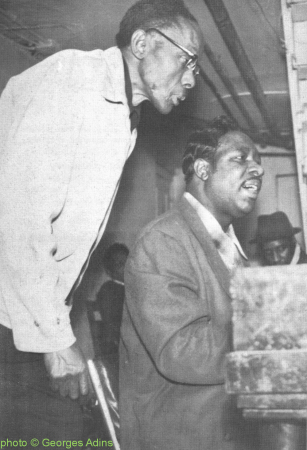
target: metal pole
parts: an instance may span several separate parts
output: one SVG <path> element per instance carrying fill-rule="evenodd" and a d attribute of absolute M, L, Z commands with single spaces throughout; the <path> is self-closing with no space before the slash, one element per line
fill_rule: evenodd
<path fill-rule="evenodd" d="M 103 390 L 98 372 L 93 360 L 88 360 L 87 362 L 90 375 L 92 383 L 93 384 L 102 413 L 105 418 L 110 434 L 115 450 L 120 450 L 120 446 L 117 439 L 114 427 L 112 420 L 105 397 Z"/>
<path fill-rule="evenodd" d="M 229 117 L 231 117 L 238 127 L 239 129 L 240 127 L 238 123 L 238 122 L 233 115 L 230 109 L 219 93 L 217 88 L 214 83 L 208 76 L 201 67 L 200 69 L 200 75 L 205 83 L 207 84 L 219 102 L 223 109 Z"/>
<path fill-rule="evenodd" d="M 214 52 L 211 48 L 208 43 L 204 43 L 204 50 L 210 62 L 231 95 L 233 99 L 243 116 L 246 121 L 254 133 L 257 129 L 256 124 L 255 124 L 243 102 L 239 96 L 233 84 L 230 80 L 230 77 L 226 69 L 221 62 L 216 56 Z"/>

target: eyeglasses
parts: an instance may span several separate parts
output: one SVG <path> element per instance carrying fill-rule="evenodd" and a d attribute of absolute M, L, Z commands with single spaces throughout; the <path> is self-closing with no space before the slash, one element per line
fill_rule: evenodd
<path fill-rule="evenodd" d="M 171 38 L 158 29 L 154 28 L 150 28 L 145 31 L 154 31 L 161 35 L 178 48 L 180 49 L 184 52 L 189 56 L 189 60 L 186 62 L 185 67 L 193 71 L 194 75 L 198 75 L 200 71 L 200 69 L 197 63 L 198 61 L 198 55 L 193 53 L 181 45 L 179 44 Z"/>

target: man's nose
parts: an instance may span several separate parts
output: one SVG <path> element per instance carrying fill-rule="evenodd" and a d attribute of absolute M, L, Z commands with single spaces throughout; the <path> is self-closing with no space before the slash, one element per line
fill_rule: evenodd
<path fill-rule="evenodd" d="M 280 260 L 281 258 L 278 252 L 279 251 L 273 251 L 272 254 L 272 259 L 274 263 L 274 264 L 278 265 L 276 264 L 280 264 Z"/>
<path fill-rule="evenodd" d="M 192 69 L 188 69 L 184 71 L 182 78 L 182 85 L 187 89 L 191 89 L 195 86 L 196 82 L 195 75 Z"/>
<path fill-rule="evenodd" d="M 249 172 L 251 173 L 255 173 L 256 176 L 262 177 L 264 174 L 264 170 L 261 164 L 257 162 L 254 160 L 253 159 L 250 163 L 249 168 Z"/>

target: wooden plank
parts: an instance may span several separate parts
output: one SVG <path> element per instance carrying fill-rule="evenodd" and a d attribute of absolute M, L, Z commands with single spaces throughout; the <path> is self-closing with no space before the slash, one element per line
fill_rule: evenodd
<path fill-rule="evenodd" d="M 234 352 L 227 355 L 226 372 L 226 389 L 229 394 L 248 394 L 285 393 L 289 394 L 298 393 L 307 393 L 307 350 L 290 350 L 288 351 Z"/>
<path fill-rule="evenodd" d="M 293 22 L 297 22 L 306 21 L 307 19 L 307 3 L 302 3 L 300 4 L 292 5 L 292 18 Z"/>
<path fill-rule="evenodd" d="M 305 420 L 307 417 L 307 410 L 269 410 L 247 409 L 243 409 L 243 417 L 247 419 L 278 420 Z"/>
<path fill-rule="evenodd" d="M 243 268 L 237 271 L 231 282 L 231 290 L 233 310 L 233 334 L 234 350 L 241 351 L 276 351 L 302 349 L 307 349 L 307 299 L 306 295 L 307 289 L 307 264 L 287 265 L 280 266 Z"/>
<path fill-rule="evenodd" d="M 298 56 L 301 52 L 300 47 L 304 45 L 297 32 L 297 28 L 298 22 L 293 22 L 290 4 L 299 3 L 303 4 L 307 2 L 299 0 L 291 0 L 291 3 L 287 5 L 287 0 L 281 0 L 285 44 L 289 89 L 291 104 L 291 109 L 296 156 L 299 186 L 299 194 L 302 213 L 304 242 L 307 243 L 307 185 L 305 181 L 306 169 L 306 156 L 307 152 L 306 139 L 307 130 L 302 127 L 305 120 L 305 102 L 304 98 L 306 93 L 305 81 L 298 80 L 297 73 L 294 62 L 301 62 Z"/>
<path fill-rule="evenodd" d="M 274 409 L 287 410 L 289 409 L 298 410 L 302 409 L 307 410 L 307 394 L 258 394 L 252 395 L 239 395 L 237 400 L 237 404 L 239 408 L 255 409 Z"/>
<path fill-rule="evenodd" d="M 298 79 L 301 80 L 306 80 L 307 78 L 307 64 L 302 64 L 297 67 L 298 73 Z"/>

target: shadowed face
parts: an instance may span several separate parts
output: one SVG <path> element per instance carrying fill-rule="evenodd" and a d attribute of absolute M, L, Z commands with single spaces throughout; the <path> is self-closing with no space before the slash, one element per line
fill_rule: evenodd
<path fill-rule="evenodd" d="M 291 260 L 292 260 L 295 248 L 295 244 L 291 238 L 285 238 L 266 242 L 262 244 L 263 256 L 266 264 L 271 265 L 285 265 L 290 264 Z"/>
<path fill-rule="evenodd" d="M 264 171 L 261 165 L 260 156 L 255 145 L 248 136 L 235 130 L 224 135 L 220 140 L 218 147 L 216 151 L 214 167 L 211 168 L 211 173 L 205 186 L 205 192 L 211 203 L 215 217 L 225 223 L 231 223 L 233 219 L 241 217 L 252 211 L 261 188 L 262 178 Z"/>
<path fill-rule="evenodd" d="M 118 251 L 113 257 L 113 268 L 112 277 L 117 280 L 123 282 L 124 280 L 124 273 L 125 265 L 127 260 L 128 254 L 122 251 Z"/>
<path fill-rule="evenodd" d="M 143 84 L 146 97 L 155 107 L 161 114 L 167 114 L 182 101 L 186 98 L 189 90 L 195 86 L 195 70 L 187 67 L 186 65 L 190 57 L 185 51 L 179 48 L 160 34 L 154 31 L 148 31 L 151 47 L 146 56 L 140 63 L 139 73 Z M 193 54 L 199 53 L 201 39 L 200 34 L 196 26 L 187 21 L 182 21 L 181 27 L 174 27 L 161 30 L 163 33 Z"/>

